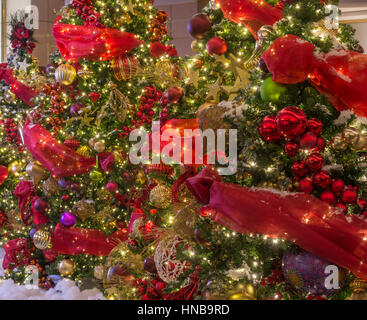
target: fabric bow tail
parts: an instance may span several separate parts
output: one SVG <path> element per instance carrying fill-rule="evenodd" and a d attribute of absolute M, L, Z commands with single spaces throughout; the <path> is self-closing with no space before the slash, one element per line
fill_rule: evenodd
<path fill-rule="evenodd" d="M 367 223 L 361 218 L 357 216 L 345 216 L 336 208 L 330 207 L 324 202 L 308 194 L 281 192 L 275 190 L 248 188 L 228 183 L 222 183 L 219 175 L 211 167 L 207 167 L 196 176 L 188 179 L 185 183 L 198 202 L 207 205 L 206 209 L 214 221 L 234 231 L 246 234 L 262 234 L 272 238 L 280 238 L 294 242 L 300 247 L 328 261 L 350 270 L 358 277 L 367 280 L 367 243 L 364 239 L 367 235 Z"/>

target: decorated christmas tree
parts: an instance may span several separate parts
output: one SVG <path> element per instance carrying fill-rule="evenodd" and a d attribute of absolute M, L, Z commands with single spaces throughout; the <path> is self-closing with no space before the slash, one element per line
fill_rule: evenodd
<path fill-rule="evenodd" d="M 2 144 L 9 152 L 1 150 L 3 210 L 2 239 L 6 253 L 3 264 L 8 276 L 20 283 L 26 282 L 28 266 L 35 265 L 41 272 L 39 286 L 50 289 L 61 277 L 70 278 L 83 285 L 101 288 L 109 299 L 177 300 L 182 299 L 346 299 L 354 289 L 361 294 L 366 287 L 366 182 L 364 159 L 366 149 L 365 94 L 366 55 L 353 37 L 354 30 L 345 24 L 334 28 L 335 20 L 330 9 L 337 1 L 291 1 L 219 0 L 212 2 L 189 22 L 188 30 L 195 39 L 192 46 L 196 55 L 182 59 L 170 44 L 166 29 L 167 15 L 154 9 L 151 1 L 75 1 L 61 10 L 52 30 L 59 49 L 47 69 L 47 82 L 39 89 L 27 81 L 39 73 L 23 43 L 15 61 L 27 61 L 24 75 L 14 61 L 3 67 L 4 71 L 14 69 L 16 78 L 5 78 Z M 138 164 L 132 155 L 137 142 L 131 136 L 145 133 L 151 146 L 139 149 L 141 155 L 148 151 L 150 158 Z M 197 142 L 205 135 L 202 157 L 196 157 L 198 149 L 186 149 L 186 143 Z M 155 137 L 164 137 L 167 128 L 181 135 L 170 135 L 154 146 Z M 192 136 L 182 136 L 186 130 L 196 130 Z M 210 134 L 217 140 L 214 147 L 209 143 Z M 22 31 L 21 26 L 12 28 L 15 35 Z M 224 150 L 215 147 L 225 139 Z M 158 123 L 161 131 L 153 130 Z"/>

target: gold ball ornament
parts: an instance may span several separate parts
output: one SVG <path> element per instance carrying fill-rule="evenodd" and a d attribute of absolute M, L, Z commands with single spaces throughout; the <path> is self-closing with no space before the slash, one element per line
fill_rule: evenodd
<path fill-rule="evenodd" d="M 140 69 L 140 65 L 139 60 L 132 56 L 127 54 L 123 54 L 117 58 L 111 60 L 111 68 L 112 68 L 115 79 L 119 81 L 127 81 L 137 76 Z"/>
<path fill-rule="evenodd" d="M 11 103 L 16 101 L 16 96 L 12 91 L 8 90 L 6 90 L 3 95 L 3 99 L 6 101 L 4 102 Z"/>
<path fill-rule="evenodd" d="M 58 194 L 59 190 L 59 186 L 57 180 L 55 179 L 51 176 L 49 176 L 49 178 L 43 182 L 43 190 L 46 196 L 50 196 Z"/>
<path fill-rule="evenodd" d="M 193 40 L 191 43 L 191 48 L 193 52 L 198 53 L 202 50 L 203 47 L 202 42 L 201 42 L 197 40 Z"/>
<path fill-rule="evenodd" d="M 150 202 L 152 203 L 154 207 L 161 209 L 165 209 L 169 207 L 171 204 L 171 193 L 172 195 L 171 189 L 167 186 L 163 184 L 159 184 L 153 188 L 150 192 L 149 197 Z"/>
<path fill-rule="evenodd" d="M 361 133 L 360 132 L 357 128 L 350 127 L 346 127 L 348 128 L 345 128 L 342 134 L 343 139 L 349 144 L 355 144 L 359 141 Z"/>
<path fill-rule="evenodd" d="M 332 148 L 337 151 L 341 151 L 345 150 L 348 146 L 348 144 L 343 138 L 342 134 L 337 134 L 331 139 L 330 143 Z"/>
<path fill-rule="evenodd" d="M 34 233 L 33 238 L 33 243 L 37 249 L 44 250 L 52 248 L 52 239 L 51 235 L 48 231 L 44 230 L 38 230 Z"/>
<path fill-rule="evenodd" d="M 55 78 L 57 82 L 67 86 L 72 84 L 75 80 L 77 75 L 75 68 L 69 64 L 66 63 L 59 66 L 56 70 L 55 74 Z"/>
<path fill-rule="evenodd" d="M 195 221 L 196 223 L 198 216 L 197 212 L 200 206 L 196 203 L 185 205 L 181 206 L 181 208 L 177 208 L 176 217 L 175 215 L 174 221 L 172 226 L 176 234 L 182 238 L 190 240 L 194 238 Z"/>
<path fill-rule="evenodd" d="M 25 165 L 20 161 L 14 161 L 8 165 L 8 172 L 16 175 L 17 174 L 23 169 Z"/>
<path fill-rule="evenodd" d="M 104 143 L 101 141 L 97 142 L 94 145 L 94 150 L 99 153 L 103 152 L 104 151 L 106 147 Z"/>
<path fill-rule="evenodd" d="M 367 150 L 367 136 L 363 135 L 361 135 L 358 141 L 358 142 L 352 144 L 352 149 L 356 150 L 357 151 Z"/>
<path fill-rule="evenodd" d="M 37 185 L 41 180 L 45 179 L 49 176 L 49 172 L 38 162 L 32 162 L 27 165 L 26 170 L 27 174 L 31 177 L 34 184 Z"/>
<path fill-rule="evenodd" d="M 356 279 L 352 281 L 349 286 L 352 288 L 352 292 L 351 296 L 346 300 L 367 300 L 367 281 L 365 280 L 360 279 Z"/>
<path fill-rule="evenodd" d="M 94 149 L 95 143 L 96 145 L 96 140 L 94 138 L 90 138 L 92 139 L 89 139 L 88 143 L 89 147 Z"/>
<path fill-rule="evenodd" d="M 73 274 L 75 270 L 76 267 L 74 262 L 70 259 L 65 259 L 60 261 L 57 268 L 58 268 L 58 272 L 63 276 L 68 276 Z"/>
<path fill-rule="evenodd" d="M 85 157 L 90 157 L 92 152 L 92 150 L 87 146 L 79 146 L 76 151 L 79 154 Z"/>
<path fill-rule="evenodd" d="M 98 265 L 94 268 L 93 272 L 94 270 L 94 277 L 99 280 L 102 280 L 103 278 L 104 266 L 102 265 Z"/>
<path fill-rule="evenodd" d="M 72 208 L 72 213 L 80 218 L 83 222 L 90 216 L 94 214 L 95 214 L 95 209 L 91 202 L 92 201 L 84 200 L 79 200 Z"/>

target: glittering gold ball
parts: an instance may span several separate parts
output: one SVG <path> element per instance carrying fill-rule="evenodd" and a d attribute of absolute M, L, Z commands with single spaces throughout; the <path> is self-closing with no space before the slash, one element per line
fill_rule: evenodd
<path fill-rule="evenodd" d="M 76 78 L 77 74 L 75 68 L 69 64 L 66 63 L 61 65 L 56 69 L 55 76 L 56 81 L 64 85 L 71 85 L 74 81 Z"/>
<path fill-rule="evenodd" d="M 46 196 L 49 196 L 57 194 L 59 192 L 59 188 L 58 183 L 51 175 L 47 180 L 44 181 L 42 187 L 43 185 L 43 190 Z"/>
<path fill-rule="evenodd" d="M 168 208 L 171 204 L 171 189 L 167 186 L 163 184 L 158 184 L 157 186 L 153 188 L 150 192 L 149 199 L 153 206 L 160 209 L 164 209 Z"/>
<path fill-rule="evenodd" d="M 105 144 L 101 141 L 97 142 L 94 145 L 94 150 L 99 153 L 103 152 L 105 149 Z"/>
<path fill-rule="evenodd" d="M 358 142 L 352 144 L 352 149 L 359 151 L 366 150 L 367 150 L 367 136 L 363 135 L 361 135 L 358 141 Z"/>
<path fill-rule="evenodd" d="M 103 278 L 104 269 L 103 265 L 97 265 L 94 269 L 94 277 L 99 280 L 102 280 Z"/>
<path fill-rule="evenodd" d="M 345 128 L 342 134 L 343 139 L 349 144 L 353 144 L 357 143 L 360 138 L 360 131 L 356 128 L 350 127 L 346 127 L 348 128 Z"/>
<path fill-rule="evenodd" d="M 90 216 L 94 214 L 95 214 L 95 209 L 93 205 L 87 200 L 79 200 L 72 208 L 72 213 L 80 218 L 83 222 Z"/>
<path fill-rule="evenodd" d="M 95 144 L 96 144 L 96 140 L 94 138 L 90 138 L 92 139 L 89 139 L 88 144 L 90 148 L 94 148 Z"/>
<path fill-rule="evenodd" d="M 9 164 L 8 168 L 8 172 L 13 174 L 17 174 L 18 173 L 24 168 L 24 164 L 20 161 L 13 161 L 13 162 Z"/>
<path fill-rule="evenodd" d="M 70 259 L 63 259 L 65 260 L 61 260 L 58 265 L 58 269 L 59 273 L 63 276 L 68 276 L 73 274 L 75 270 L 75 263 Z"/>
<path fill-rule="evenodd" d="M 47 231 L 43 230 L 39 230 L 35 232 L 33 236 L 33 242 L 36 248 L 41 249 L 39 250 L 44 250 L 52 248 L 52 239 L 51 234 Z"/>
<path fill-rule="evenodd" d="M 193 40 L 195 41 L 192 41 L 191 46 L 192 51 L 197 52 L 195 53 L 199 53 L 201 51 L 202 47 L 201 42 L 197 40 Z"/>
<path fill-rule="evenodd" d="M 332 138 L 330 142 L 331 146 L 334 150 L 341 151 L 345 150 L 348 146 L 347 142 L 344 140 L 342 134 L 337 134 Z"/>
<path fill-rule="evenodd" d="M 91 152 L 92 152 L 90 148 L 87 146 L 79 146 L 77 150 L 75 151 L 79 154 L 85 157 L 89 157 L 91 156 Z"/>

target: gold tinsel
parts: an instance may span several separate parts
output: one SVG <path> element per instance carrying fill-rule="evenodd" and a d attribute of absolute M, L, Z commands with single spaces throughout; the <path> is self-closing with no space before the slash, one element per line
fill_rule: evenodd
<path fill-rule="evenodd" d="M 90 157 L 92 153 L 91 147 L 90 149 L 88 146 L 79 146 L 77 150 L 75 151 L 79 154 L 85 157 Z"/>
<path fill-rule="evenodd" d="M 84 222 L 87 218 L 95 213 L 95 209 L 93 205 L 89 202 L 86 200 L 80 200 L 74 205 L 72 209 L 72 213 L 77 216 Z"/>
<path fill-rule="evenodd" d="M 155 207 L 160 209 L 164 209 L 168 208 L 171 204 L 171 189 L 167 186 L 163 184 L 159 184 L 153 188 L 150 192 L 149 196 L 149 200 L 153 205 Z"/>

